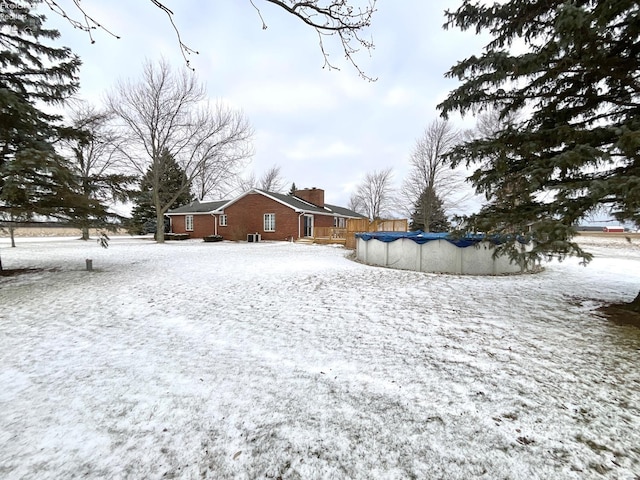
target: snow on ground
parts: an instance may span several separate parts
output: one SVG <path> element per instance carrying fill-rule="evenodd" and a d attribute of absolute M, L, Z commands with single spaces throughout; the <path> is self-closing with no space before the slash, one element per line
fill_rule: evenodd
<path fill-rule="evenodd" d="M 620 240 L 583 240 L 597 258 L 585 269 L 575 259 L 549 264 L 541 274 L 495 277 L 436 275 L 366 266 L 349 260 L 342 248 L 284 243 L 210 243 L 187 241 L 158 245 L 146 238 L 115 238 L 108 249 L 73 239 L 19 239 L 16 249 L 0 238 L 0 253 L 5 269 L 35 267 L 42 270 L 0 279 L 0 479 L 108 478 L 323 479 L 640 479 L 640 328 L 613 324 L 594 311 L 603 302 L 631 301 L 640 286 L 640 248 Z M 85 258 L 93 258 L 94 272 L 85 271 Z"/>

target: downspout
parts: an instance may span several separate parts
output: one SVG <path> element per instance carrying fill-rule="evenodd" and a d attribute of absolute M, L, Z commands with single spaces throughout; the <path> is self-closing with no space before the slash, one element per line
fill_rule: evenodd
<path fill-rule="evenodd" d="M 302 238 L 301 237 L 301 218 L 304 214 L 304 212 L 301 212 L 299 216 L 298 223 L 298 239 Z"/>
<path fill-rule="evenodd" d="M 214 235 L 218 236 L 218 227 L 217 216 L 213 213 L 211 213 L 211 214 L 214 220 Z"/>

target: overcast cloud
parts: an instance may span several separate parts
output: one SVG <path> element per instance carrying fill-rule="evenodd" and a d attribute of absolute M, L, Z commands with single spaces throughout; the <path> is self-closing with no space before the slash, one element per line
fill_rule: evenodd
<path fill-rule="evenodd" d="M 327 203 L 346 205 L 354 188 L 367 172 L 393 166 L 397 186 L 407 173 L 409 156 L 416 140 L 427 124 L 438 116 L 436 106 L 458 82 L 444 78 L 445 72 L 458 61 L 470 55 L 479 53 L 486 41 L 472 32 L 443 31 L 444 9 L 456 9 L 460 1 L 380 0 L 370 32 L 376 47 L 369 56 L 365 51 L 357 57 L 360 68 L 378 80 L 372 83 L 360 78 L 357 71 L 342 59 L 341 50 L 335 45 L 327 44 L 333 61 L 341 71 L 323 69 L 323 61 L 315 31 L 281 9 L 260 0 L 255 0 L 268 27 L 265 31 L 259 16 L 249 0 L 225 0 L 206 2 L 167 0 L 165 4 L 174 11 L 176 23 L 186 44 L 201 52 L 189 58 L 200 80 L 206 83 L 210 96 L 243 110 L 255 130 L 255 154 L 248 168 L 258 176 L 272 165 L 280 165 L 289 186 L 325 188 Z M 168 59 L 175 68 L 186 68 L 174 32 L 166 15 L 148 1 L 112 0 L 108 4 L 94 0 L 87 0 L 81 3 L 85 10 L 122 39 L 116 39 L 101 31 L 94 32 L 95 43 L 91 44 L 87 33 L 74 29 L 64 20 L 47 11 L 49 24 L 62 32 L 61 42 L 82 58 L 80 97 L 98 104 L 119 78 L 139 78 L 144 60 Z M 457 125 L 468 127 L 473 126 L 473 119 L 452 118 Z M 77 12 L 71 0 L 62 0 L 69 12 Z"/>

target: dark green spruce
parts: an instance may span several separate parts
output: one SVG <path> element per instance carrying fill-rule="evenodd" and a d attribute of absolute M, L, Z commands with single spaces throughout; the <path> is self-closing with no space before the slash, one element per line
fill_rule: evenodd
<path fill-rule="evenodd" d="M 79 174 L 77 166 L 78 155 L 63 156 L 73 142 L 79 145 L 90 141 L 86 131 L 70 126 L 65 126 L 61 115 L 55 112 L 79 89 L 78 72 L 81 62 L 68 48 L 49 46 L 59 36 L 59 32 L 45 27 L 45 17 L 31 11 L 40 2 L 34 1 L 16 2 L 3 2 L 0 7 L 0 224 L 11 226 L 20 221 L 56 220 L 66 225 L 103 227 L 114 217 L 108 211 L 108 206 L 88 182 L 97 180 Z M 106 234 L 100 240 L 105 247 Z"/>
<path fill-rule="evenodd" d="M 415 204 L 411 219 L 410 228 L 413 231 L 421 230 L 427 232 L 448 232 L 451 226 L 444 209 L 443 202 L 432 188 L 425 190 Z"/>
<path fill-rule="evenodd" d="M 640 224 L 640 4 L 634 0 L 544 2 L 519 0 L 481 5 L 474 1 L 465 0 L 456 11 L 446 11 L 447 21 L 444 27 L 491 33 L 493 38 L 481 53 L 458 62 L 446 75 L 462 82 L 439 106 L 442 114 L 476 112 L 481 109 L 495 108 L 504 118 L 520 112 L 519 121 L 490 136 L 473 140 L 456 147 L 450 157 L 455 164 L 465 163 L 476 168 L 471 180 L 478 192 L 485 194 L 489 202 L 479 213 L 466 219 L 469 230 L 503 234 L 527 234 L 534 231 L 536 244 L 528 259 L 574 255 L 588 261 L 592 257 L 574 241 L 575 226 L 593 211 L 605 211 L 621 222 Z M 640 294 L 631 305 L 640 310 Z"/>
<path fill-rule="evenodd" d="M 134 205 L 131 219 L 129 223 L 129 231 L 134 234 L 156 233 L 157 204 L 163 206 L 170 202 L 176 191 L 180 190 L 188 181 L 186 174 L 167 150 L 162 153 L 160 161 L 156 163 L 156 170 L 151 165 L 140 182 L 140 188 L 134 197 Z M 189 188 L 172 202 L 170 209 L 174 209 L 192 202 L 194 197 Z M 157 187 L 155 192 L 158 196 L 158 201 L 154 201 L 154 183 Z"/>
<path fill-rule="evenodd" d="M 6 225 L 11 222 L 29 220 L 35 215 L 51 217 L 63 217 L 78 206 L 75 189 L 76 183 L 68 164 L 56 151 L 55 145 L 70 132 L 62 126 L 61 116 L 43 110 L 60 105 L 78 90 L 77 72 L 81 61 L 67 48 L 50 47 L 44 43 L 59 37 L 58 31 L 44 28 L 44 16 L 32 13 L 30 9 L 36 2 L 23 1 L 18 4 L 2 2 L 0 16 L 0 221 Z"/>

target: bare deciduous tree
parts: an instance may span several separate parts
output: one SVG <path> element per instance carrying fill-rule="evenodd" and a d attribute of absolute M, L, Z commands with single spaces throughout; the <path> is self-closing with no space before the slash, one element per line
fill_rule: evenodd
<path fill-rule="evenodd" d="M 242 148 L 226 148 L 212 153 L 210 158 L 203 159 L 202 166 L 194 177 L 192 183 L 192 187 L 198 200 L 202 200 L 208 197 L 213 198 L 221 198 L 223 194 L 233 188 L 236 179 L 240 177 L 242 169 L 246 166 L 246 162 L 253 154 L 253 150 L 250 143 L 247 142 Z"/>
<path fill-rule="evenodd" d="M 156 241 L 164 242 L 164 215 L 177 197 L 189 189 L 197 179 L 206 179 L 206 189 L 213 189 L 213 179 L 225 178 L 226 172 L 232 172 L 251 153 L 250 142 L 252 130 L 242 113 L 217 104 L 212 106 L 207 100 L 205 88 L 197 80 L 193 73 L 188 71 L 174 72 L 165 61 L 160 61 L 157 65 L 147 62 L 144 67 L 142 79 L 138 82 L 120 81 L 108 97 L 108 106 L 122 122 L 122 132 L 126 139 L 125 148 L 118 149 L 131 166 L 141 177 L 151 170 L 151 190 L 156 212 L 157 230 Z M 162 156 L 165 152 L 171 155 L 185 172 L 184 182 L 172 198 L 162 202 L 158 194 L 162 173 Z M 213 171 L 219 168 L 223 173 Z"/>
<path fill-rule="evenodd" d="M 393 176 L 392 167 L 386 169 L 367 173 L 365 177 L 358 187 L 356 191 L 351 197 L 349 204 L 350 208 L 369 217 L 370 220 L 377 220 L 390 213 L 394 203 L 394 189 L 392 184 Z"/>
<path fill-rule="evenodd" d="M 362 50 L 369 52 L 374 48 L 373 40 L 364 37 L 363 32 L 371 25 L 372 17 L 376 10 L 376 0 L 262 0 L 284 10 L 315 30 L 318 36 L 319 44 L 324 60 L 324 68 L 340 70 L 329 59 L 329 53 L 326 49 L 324 40 L 329 37 L 337 37 L 342 47 L 344 57 L 358 72 L 361 77 L 371 81 L 376 80 L 364 73 L 356 62 L 355 55 Z M 100 29 L 115 37 L 120 38 L 91 15 L 88 9 L 80 5 L 78 0 L 74 0 L 75 7 L 79 12 L 79 20 L 72 15 L 55 0 L 42 0 L 52 11 L 68 20 L 73 27 L 87 32 L 93 44 L 92 30 Z M 198 53 L 183 42 L 179 29 L 174 20 L 174 14 L 164 3 L 158 0 L 148 0 L 156 7 L 163 11 L 167 16 L 175 32 L 179 46 L 185 61 L 189 64 L 188 56 L 193 53 Z M 268 27 L 260 10 L 256 5 L 253 0 L 249 0 L 258 13 L 264 30 Z"/>
<path fill-rule="evenodd" d="M 286 181 L 281 175 L 281 167 L 277 165 L 273 165 L 273 166 L 263 173 L 258 183 L 258 188 L 270 192 L 281 193 L 284 188 Z"/>
<path fill-rule="evenodd" d="M 245 192 L 255 188 L 270 192 L 281 193 L 284 188 L 286 181 L 281 175 L 281 167 L 277 165 L 273 165 L 258 178 L 254 172 L 250 172 L 243 177 L 237 176 L 234 181 L 226 193 L 232 195 L 241 192 Z"/>
<path fill-rule="evenodd" d="M 460 193 L 465 180 L 464 176 L 451 168 L 446 158 L 446 154 L 459 140 L 460 134 L 448 121 L 439 119 L 430 123 L 425 129 L 422 135 L 417 141 L 410 158 L 411 169 L 403 184 L 401 194 L 409 214 L 415 209 L 421 213 L 420 223 L 425 231 L 430 231 L 429 223 L 436 206 L 433 201 L 436 197 L 443 202 L 445 211 L 460 203 L 463 197 Z"/>
<path fill-rule="evenodd" d="M 349 199 L 348 208 L 353 211 L 356 212 L 364 214 L 364 206 L 361 198 L 355 193 L 353 193 Z"/>
<path fill-rule="evenodd" d="M 69 111 L 70 121 L 77 134 L 62 141 L 63 154 L 69 157 L 71 169 L 78 179 L 79 194 L 88 205 L 113 201 L 127 201 L 129 196 L 128 186 L 136 181 L 136 176 L 125 175 L 116 155 L 119 141 L 112 125 L 112 114 L 85 102 L 77 101 Z M 117 214 L 109 215 L 105 207 L 100 218 L 91 217 L 88 211 L 71 218 L 70 223 L 81 230 L 82 240 L 89 240 L 89 227 L 115 228 L 111 222 L 121 219 Z"/>
<path fill-rule="evenodd" d="M 256 177 L 255 172 L 250 172 L 244 176 L 237 176 L 234 180 L 233 185 L 227 190 L 226 195 L 229 196 L 234 196 L 240 193 L 243 193 L 257 187 L 258 181 Z"/>

